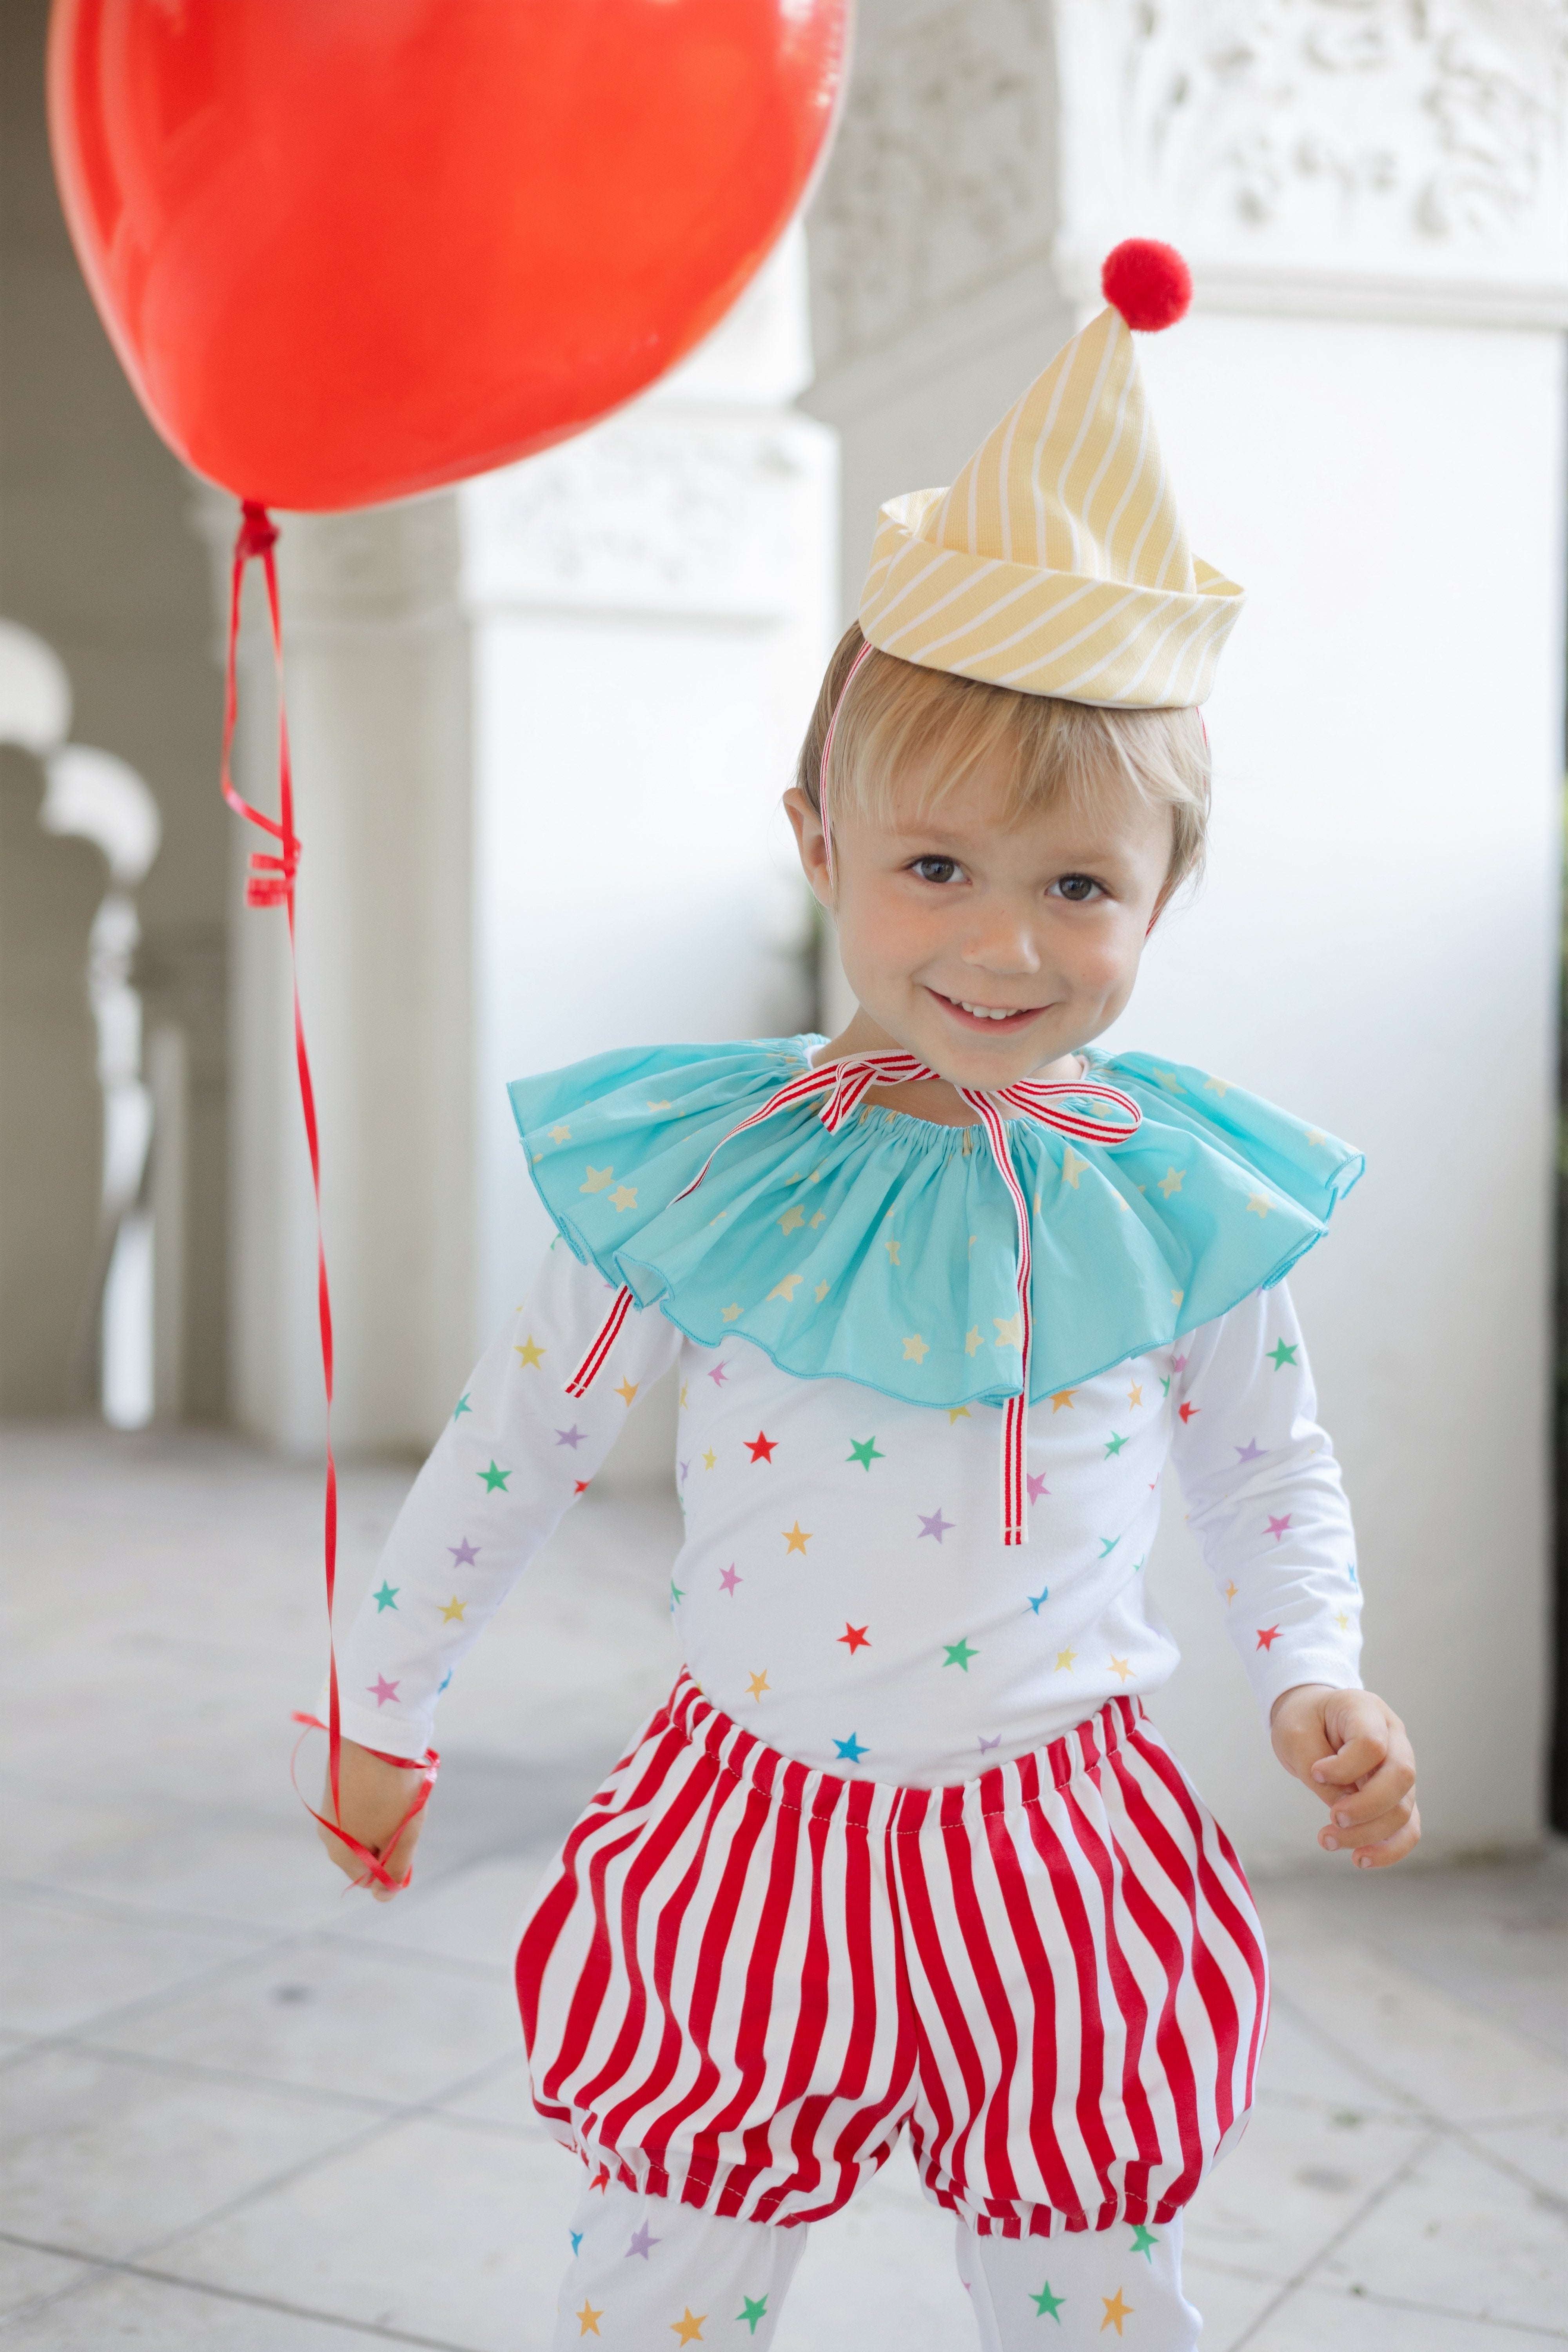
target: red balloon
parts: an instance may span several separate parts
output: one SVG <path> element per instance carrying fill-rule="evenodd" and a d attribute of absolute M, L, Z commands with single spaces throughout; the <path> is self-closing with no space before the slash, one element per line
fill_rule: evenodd
<path fill-rule="evenodd" d="M 188 465 L 242 496 L 290 509 L 336 509 L 406 495 L 510 461 L 570 436 L 638 392 L 692 347 L 732 303 L 791 219 L 823 150 L 843 68 L 847 0 L 55 0 L 47 56 L 50 133 L 66 215 L 87 279 L 122 363 L 155 425 Z"/>

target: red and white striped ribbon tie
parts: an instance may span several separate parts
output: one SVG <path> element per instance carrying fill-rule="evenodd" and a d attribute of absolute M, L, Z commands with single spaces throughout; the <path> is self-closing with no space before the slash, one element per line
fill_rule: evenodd
<path fill-rule="evenodd" d="M 1023 1082 L 991 1092 L 960 1087 L 956 1090 L 979 1117 L 1014 1205 L 1017 1235 L 1016 1287 L 1022 1366 L 1020 1390 L 1005 1403 L 1003 1437 L 1003 1541 L 1009 1547 L 1026 1541 L 1027 1497 L 1025 1462 L 1032 1345 L 1030 1209 L 1013 1160 L 1004 1106 L 1078 1141 L 1110 1147 L 1129 1141 L 1142 1124 L 1140 1107 L 1125 1093 L 1090 1079 L 1068 1082 Z M 684 1200 L 700 1185 L 719 1151 L 731 1139 L 784 1109 L 824 1096 L 819 1119 L 835 1133 L 859 1106 L 868 1088 L 937 1078 L 940 1074 L 910 1053 L 889 1052 L 854 1056 L 803 1072 L 720 1139 L 697 1176 L 674 1200 Z M 586 1357 L 565 1386 L 568 1396 L 581 1398 L 602 1369 L 633 1303 L 631 1288 L 622 1286 Z M 1089 1099 L 1121 1114 L 1118 1124 L 1068 1107 Z"/>

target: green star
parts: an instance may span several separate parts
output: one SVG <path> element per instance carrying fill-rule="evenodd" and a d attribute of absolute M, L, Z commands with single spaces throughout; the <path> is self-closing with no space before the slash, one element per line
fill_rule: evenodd
<path fill-rule="evenodd" d="M 979 1653 L 968 1644 L 966 1639 L 961 1639 L 959 1643 L 946 1646 L 946 1654 L 943 1663 L 945 1666 L 956 1664 L 966 1672 L 971 1659 Z"/>
<path fill-rule="evenodd" d="M 1289 1345 L 1280 1340 L 1274 1350 L 1266 1352 L 1274 1364 L 1277 1371 L 1287 1363 L 1295 1366 L 1297 1362 L 1295 1345 Z"/>
<path fill-rule="evenodd" d="M 1067 2298 L 1054 2295 L 1047 2279 L 1039 2294 L 1028 2297 L 1036 2305 L 1037 2315 L 1049 2315 L 1060 2325 L 1058 2312 Z"/>
<path fill-rule="evenodd" d="M 1163 1396 L 1168 1397 L 1171 1386 L 1171 1379 L 1167 1377 L 1162 1377 L 1162 1385 Z"/>
<path fill-rule="evenodd" d="M 1133 2240 L 1131 2251 L 1142 2254 L 1152 2266 L 1152 2253 L 1151 2249 L 1161 2242 L 1154 2233 L 1142 2225 L 1133 2225 Z"/>
<path fill-rule="evenodd" d="M 743 2294 L 743 2308 L 742 2313 L 736 2315 L 735 2324 L 748 2323 L 751 2334 L 754 2336 L 758 2324 L 765 2316 L 767 2296 L 754 2300 Z"/>
<path fill-rule="evenodd" d="M 874 1437 L 863 1442 L 851 1441 L 851 1454 L 846 1460 L 858 1462 L 868 1471 L 874 1460 L 887 1458 L 876 1448 Z"/>
<path fill-rule="evenodd" d="M 469 1400 L 469 1394 L 466 1391 L 459 1399 L 454 1412 L 453 1418 L 455 1420 L 472 1410 Z"/>
<path fill-rule="evenodd" d="M 672 1609 L 679 1603 L 685 1597 L 683 1590 L 678 1587 L 672 1579 L 670 1587 L 671 1596 L 671 1605 Z"/>
<path fill-rule="evenodd" d="M 1110 1458 L 1119 1454 L 1128 1441 L 1125 1437 L 1112 1432 L 1111 1437 L 1106 1445 L 1106 1458 Z"/>
<path fill-rule="evenodd" d="M 379 1613 L 389 1608 L 396 1608 L 395 1593 L 401 1589 L 393 1587 L 384 1579 L 383 1586 L 372 1595 L 376 1603 Z"/>
<path fill-rule="evenodd" d="M 476 1474 L 485 1482 L 488 1491 L 493 1491 L 498 1487 L 505 1492 L 506 1483 L 511 1473 L 499 1468 L 492 1458 L 488 1469 Z"/>

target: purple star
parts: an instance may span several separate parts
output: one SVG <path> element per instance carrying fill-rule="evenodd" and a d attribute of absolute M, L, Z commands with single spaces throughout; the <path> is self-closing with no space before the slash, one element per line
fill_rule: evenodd
<path fill-rule="evenodd" d="M 932 1536 L 941 1544 L 944 1536 L 957 1523 L 945 1521 L 940 1505 L 935 1514 L 928 1516 L 920 1514 L 921 1521 L 920 1539 Z"/>
<path fill-rule="evenodd" d="M 399 1685 L 378 1675 L 376 1683 L 365 1687 L 376 1696 L 378 1708 L 390 1701 L 396 1700 Z"/>
<path fill-rule="evenodd" d="M 1238 1463 L 1247 1463 L 1262 1458 L 1268 1450 L 1260 1448 L 1254 1438 L 1246 1447 L 1236 1447 L 1238 1456 Z"/>
<path fill-rule="evenodd" d="M 565 1445 L 574 1450 L 584 1441 L 585 1433 L 579 1431 L 574 1424 L 566 1430 L 557 1429 L 555 1433 L 557 1444 Z"/>
<path fill-rule="evenodd" d="M 689 1475 L 689 1461 L 684 1460 L 679 1463 L 679 1482 L 684 1483 Z"/>
<path fill-rule="evenodd" d="M 721 1575 L 720 1580 L 721 1588 L 732 1597 L 739 1582 L 743 1580 L 739 1576 L 732 1562 Z"/>
<path fill-rule="evenodd" d="M 716 1386 L 722 1387 L 727 1377 L 727 1360 L 721 1360 L 708 1371 L 707 1376 Z"/>
<path fill-rule="evenodd" d="M 646 2261 L 649 2258 L 650 2248 L 662 2241 L 650 2236 L 650 2224 L 645 2221 L 633 2235 L 625 2259 L 639 2256 Z"/>
<path fill-rule="evenodd" d="M 989 1738 L 981 1736 L 978 1739 L 979 1749 L 982 1754 L 999 1748 L 1001 1741 L 1001 1734 Z"/>
<path fill-rule="evenodd" d="M 458 1567 L 475 1563 L 479 1550 L 483 1548 L 474 1547 L 465 1538 L 458 1546 L 447 1548 Z"/>
<path fill-rule="evenodd" d="M 1037 1503 L 1042 1495 L 1047 1495 L 1050 1492 L 1046 1486 L 1043 1475 L 1026 1474 L 1029 1503 Z"/>

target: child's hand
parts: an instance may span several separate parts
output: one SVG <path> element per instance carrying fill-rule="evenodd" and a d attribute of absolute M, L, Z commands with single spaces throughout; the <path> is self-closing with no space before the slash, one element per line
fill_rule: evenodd
<path fill-rule="evenodd" d="M 1358 1867 L 1383 1867 L 1403 1859 L 1419 1843 L 1420 1821 L 1415 1797 L 1415 1769 L 1413 1751 L 1402 1722 L 1381 1698 L 1371 1693 L 1312 1684 L 1289 1689 L 1275 1703 L 1269 1722 L 1273 1745 L 1280 1762 L 1331 1808 L 1332 1824 L 1320 1832 L 1318 1842 L 1323 1850 L 1352 1849 Z"/>
<path fill-rule="evenodd" d="M 345 1738 L 340 1750 L 340 1811 L 334 1814 L 329 1777 L 320 1811 L 373 1852 L 396 1880 L 405 1875 L 426 1817 L 422 1810 L 409 1821 L 389 1853 L 382 1850 L 396 1831 L 419 1786 L 419 1773 L 397 1767 Z M 364 1863 L 320 1823 L 316 1831 L 332 1861 L 353 1881 L 365 1882 Z M 387 1902 L 401 1889 L 370 1879 L 369 1889 L 377 1902 Z"/>

